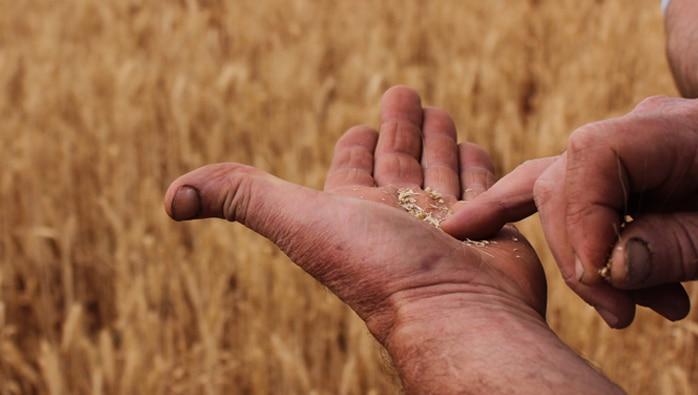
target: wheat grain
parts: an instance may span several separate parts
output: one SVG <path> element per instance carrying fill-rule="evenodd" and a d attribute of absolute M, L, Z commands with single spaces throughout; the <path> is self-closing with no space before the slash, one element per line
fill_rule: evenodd
<path fill-rule="evenodd" d="M 399 188 L 397 191 L 397 202 L 403 209 L 417 218 L 437 228 L 440 226 L 440 222 L 451 213 L 444 201 L 442 194 L 427 187 L 424 191 L 430 200 L 428 208 L 421 207 L 417 202 L 417 194 L 413 189 L 407 188 Z"/>

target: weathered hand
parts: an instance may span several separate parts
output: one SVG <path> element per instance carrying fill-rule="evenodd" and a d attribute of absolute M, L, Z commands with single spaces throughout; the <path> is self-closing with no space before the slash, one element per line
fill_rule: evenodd
<path fill-rule="evenodd" d="M 204 167 L 178 178 L 168 190 L 165 201 L 166 211 L 176 220 L 217 217 L 239 222 L 274 241 L 293 261 L 333 291 L 364 319 L 369 329 L 389 352 L 407 394 L 458 394 L 466 387 L 470 393 L 618 393 L 623 393 L 559 340 L 545 323 L 546 287 L 543 271 L 534 250 L 512 226 L 506 226 L 487 242 L 462 242 L 434 226 L 448 215 L 450 209 L 486 190 L 493 182 L 493 166 L 485 152 L 473 144 L 457 144 L 455 128 L 448 114 L 433 108 L 422 108 L 420 97 L 413 90 L 398 86 L 385 93 L 382 110 L 380 132 L 368 127 L 352 127 L 338 142 L 323 193 L 289 183 L 253 168 L 237 164 L 221 164 Z"/>
<path fill-rule="evenodd" d="M 698 159 L 698 101 L 656 97 L 645 100 L 626 116 L 584 126 L 571 135 L 567 152 L 559 157 L 527 162 L 506 176 L 485 193 L 458 212 L 442 225 L 444 230 L 458 237 L 480 237 L 496 231 L 503 224 L 523 218 L 538 209 L 547 241 L 567 283 L 585 300 L 596 307 L 607 322 L 614 327 L 623 327 L 632 323 L 636 304 L 647 306 L 673 321 L 685 317 L 689 310 L 689 300 L 680 282 L 698 278 Z M 475 229 L 473 223 L 488 223 L 491 227 Z"/>
<path fill-rule="evenodd" d="M 493 183 L 492 164 L 484 151 L 472 144 L 457 144 L 455 127 L 448 114 L 433 108 L 423 108 L 417 92 L 398 86 L 385 93 L 381 116 L 380 132 L 368 127 L 353 127 L 339 140 L 323 192 L 288 183 L 254 168 L 234 163 L 209 165 L 182 176 L 172 183 L 165 198 L 165 210 L 176 220 L 216 217 L 239 222 L 272 240 L 298 265 L 329 288 L 359 314 L 379 341 L 386 341 L 396 323 L 397 312 L 407 305 L 424 310 L 426 320 L 440 314 L 446 317 L 455 295 L 490 294 L 542 319 L 545 311 L 545 280 L 535 252 L 513 227 L 507 227 L 485 245 L 459 241 L 428 222 L 440 221 L 457 200 L 488 188 Z"/>

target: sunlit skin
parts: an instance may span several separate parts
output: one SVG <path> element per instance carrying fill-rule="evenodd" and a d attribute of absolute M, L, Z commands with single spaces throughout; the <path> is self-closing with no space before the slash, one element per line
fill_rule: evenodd
<path fill-rule="evenodd" d="M 546 238 L 567 284 L 598 311 L 610 326 L 621 329 L 633 321 L 636 305 L 648 306 L 672 321 L 686 316 L 690 306 L 680 281 L 695 280 L 698 270 L 696 203 L 696 159 L 698 113 L 696 101 L 657 97 L 646 100 L 626 116 L 586 125 L 571 135 L 567 151 L 559 156 L 528 161 L 494 185 L 492 165 L 484 151 L 471 144 L 456 144 L 454 124 L 443 111 L 422 107 L 418 94 L 401 86 L 385 93 L 379 132 L 369 127 L 351 128 L 338 142 L 324 193 L 293 185 L 251 167 L 237 164 L 221 164 L 204 167 L 177 179 L 168 190 L 164 207 L 175 220 L 216 217 L 240 222 L 275 242 L 293 261 L 333 291 L 365 320 L 370 331 L 389 351 L 407 393 L 512 393 L 610 393 L 622 392 L 560 341 L 545 323 L 545 280 L 535 253 L 510 223 L 538 210 Z M 696 2 L 673 0 L 667 14 L 668 56 L 679 88 L 685 96 L 695 96 L 697 53 L 689 47 L 698 37 L 695 27 Z M 453 214 L 437 228 L 409 214 L 396 201 L 400 187 L 418 192 L 420 206 L 429 202 L 425 189 L 440 191 Z M 488 237 L 492 243 L 479 246 L 459 240 Z"/>
<path fill-rule="evenodd" d="M 665 23 L 667 38 L 666 53 L 678 89 L 684 98 L 698 98 L 698 50 L 696 50 L 695 43 L 698 38 L 698 26 L 695 22 L 698 18 L 698 8 L 694 0 L 672 0 L 666 12 L 666 23 Z"/>
<path fill-rule="evenodd" d="M 386 309 L 391 310 L 402 303 L 403 295 L 423 292 L 436 293 L 444 281 L 449 293 L 458 287 L 485 286 L 524 301 L 543 317 L 545 310 L 545 281 L 537 257 L 523 237 L 512 226 L 491 239 L 491 243 L 482 248 L 467 244 L 410 215 L 398 205 L 398 188 L 405 187 L 414 190 L 420 203 L 427 207 L 430 200 L 423 188 L 429 187 L 443 194 L 447 207 L 453 205 L 468 191 L 485 191 L 494 181 L 492 163 L 482 149 L 473 144 L 456 144 L 456 128 L 446 113 L 434 108 L 422 109 L 419 96 L 408 88 L 397 88 L 387 92 L 382 112 L 380 133 L 371 127 L 360 126 L 349 129 L 338 142 L 323 192 L 288 183 L 251 167 L 231 163 L 206 166 L 176 180 L 167 192 L 166 209 L 174 219 L 217 217 L 242 223 L 274 241 L 301 267 L 328 287 L 349 304 L 368 322 L 392 322 L 395 318 L 376 313 L 375 299 L 390 304 Z M 366 298 L 371 298 L 369 307 L 363 305 Z M 422 140 L 425 146 L 425 155 L 422 159 Z M 378 329 L 375 334 L 380 339 L 384 337 Z"/>
<path fill-rule="evenodd" d="M 595 307 L 610 326 L 620 328 L 633 322 L 636 304 L 649 307 L 671 320 L 684 319 L 690 308 L 689 298 L 679 282 L 695 280 L 698 275 L 698 251 L 693 235 L 698 234 L 698 218 L 695 214 L 698 176 L 698 101 L 684 99 L 656 97 L 644 101 L 626 116 L 583 126 L 571 136 L 567 152 L 558 157 L 542 159 L 523 164 L 442 224 L 443 229 L 458 237 L 486 236 L 505 223 L 518 220 L 538 210 L 546 239 L 568 285 L 586 301 Z M 472 224 L 473 216 L 489 226 L 476 229 Z"/>
<path fill-rule="evenodd" d="M 165 197 L 165 209 L 176 220 L 216 217 L 239 222 L 273 241 L 297 264 L 354 309 L 389 352 L 407 393 L 461 393 L 466 388 L 473 393 L 506 393 L 513 388 L 540 393 L 617 393 L 621 391 L 562 343 L 545 323 L 546 291 L 545 278 L 537 256 L 523 236 L 508 224 L 484 245 L 463 242 L 412 215 L 398 204 L 398 188 L 408 188 L 418 193 L 417 203 L 426 207 L 432 198 L 424 191 L 428 189 L 439 191 L 447 208 L 456 208 L 489 188 L 494 180 L 492 163 L 484 151 L 472 143 L 457 144 L 455 126 L 447 114 L 435 108 L 423 108 L 417 92 L 405 87 L 394 87 L 384 95 L 379 130 L 363 126 L 351 128 L 338 141 L 323 192 L 289 183 L 249 166 L 231 163 L 204 166 L 173 181 Z"/>
<path fill-rule="evenodd" d="M 654 96 L 645 100 L 625 116 L 584 125 L 571 135 L 566 152 L 556 157 L 538 159 L 524 163 L 497 183 L 442 224 L 444 230 L 457 237 L 488 237 L 506 223 L 519 220 L 538 210 L 547 242 L 566 282 L 585 301 L 594 306 L 611 327 L 624 328 L 634 320 L 636 305 L 647 306 L 670 320 L 683 319 L 691 309 L 689 299 L 680 282 L 698 279 L 698 202 L 698 100 Z M 679 90 L 687 98 L 698 97 L 698 51 L 694 45 L 698 40 L 698 3 L 691 0 L 672 0 L 666 14 L 667 54 Z"/>

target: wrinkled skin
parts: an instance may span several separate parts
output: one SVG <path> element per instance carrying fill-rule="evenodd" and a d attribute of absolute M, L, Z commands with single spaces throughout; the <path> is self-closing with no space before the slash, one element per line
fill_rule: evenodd
<path fill-rule="evenodd" d="M 339 139 L 323 192 L 292 184 L 250 167 L 232 163 L 205 166 L 175 180 L 166 193 L 165 208 L 172 218 L 180 220 L 216 217 L 239 222 L 272 240 L 296 263 L 354 309 L 389 353 L 407 394 L 462 394 L 465 389 L 470 393 L 493 394 L 510 392 L 549 394 L 619 394 L 623 392 L 556 337 L 545 321 L 546 282 L 538 257 L 527 242 L 511 224 L 496 230 L 487 244 L 462 241 L 407 212 L 405 202 L 397 201 L 403 190 L 413 191 L 416 203 L 440 220 L 446 219 L 445 211 L 457 209 L 486 191 L 494 182 L 493 167 L 487 153 L 472 143 L 457 144 L 455 127 L 449 116 L 436 108 L 423 108 L 418 94 L 407 87 L 394 87 L 384 94 L 379 131 L 363 126 L 351 128 Z M 476 229 L 489 226 L 475 217 L 470 225 Z"/>
<path fill-rule="evenodd" d="M 586 125 L 574 132 L 569 141 L 567 151 L 558 157 L 537 159 L 523 164 L 448 219 L 441 228 L 457 237 L 485 237 L 509 222 L 518 220 L 538 211 L 547 242 L 566 282 L 581 297 L 596 308 L 610 326 L 622 329 L 633 321 L 636 305 L 648 306 L 668 319 L 677 320 L 686 317 L 690 308 L 689 299 L 680 282 L 696 280 L 698 273 L 698 101 L 678 98 L 653 97 L 643 101 L 626 116 Z M 487 226 L 475 227 L 479 222 Z"/>
<path fill-rule="evenodd" d="M 261 171 L 241 164 L 227 163 L 206 166 L 182 176 L 173 182 L 166 195 L 165 207 L 170 216 L 178 220 L 218 217 L 241 223 L 273 241 L 298 265 L 329 288 L 359 314 L 379 341 L 385 341 L 394 329 L 397 312 L 407 305 L 418 306 L 426 311 L 439 311 L 442 296 L 449 301 L 457 293 L 495 294 L 504 302 L 524 310 L 537 320 L 543 321 L 546 302 L 546 284 L 537 256 L 525 239 L 512 226 L 507 226 L 490 239 L 490 244 L 481 247 L 463 242 L 409 214 L 397 204 L 397 188 L 411 188 L 418 194 L 418 202 L 426 208 L 432 201 L 423 189 L 428 187 L 443 194 L 446 207 L 474 197 L 491 186 L 494 180 L 492 163 L 485 152 L 473 144 L 457 144 L 455 126 L 447 114 L 435 108 L 423 108 L 416 92 L 404 87 L 395 87 L 385 94 L 382 109 L 380 131 L 364 126 L 351 128 L 339 139 L 323 192 L 288 183 Z"/>

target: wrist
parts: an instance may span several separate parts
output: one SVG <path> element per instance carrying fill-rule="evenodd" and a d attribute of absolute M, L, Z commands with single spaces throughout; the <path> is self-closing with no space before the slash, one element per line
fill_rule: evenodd
<path fill-rule="evenodd" d="M 398 309 L 390 332 L 383 342 L 403 383 L 406 393 L 462 393 L 465 388 L 470 393 L 600 393 L 623 393 L 562 343 L 546 323 L 541 315 L 524 303 L 490 288 L 477 293 L 463 294 L 449 294 L 404 304 Z"/>
<path fill-rule="evenodd" d="M 369 316 L 364 318 L 370 331 L 383 346 L 390 351 L 390 340 L 402 333 L 422 330 L 429 332 L 446 324 L 451 324 L 459 318 L 470 318 L 479 317 L 482 313 L 489 318 L 491 314 L 498 316 L 515 316 L 522 320 L 530 320 L 546 327 L 545 319 L 542 313 L 531 307 L 524 302 L 499 289 L 484 285 L 474 284 L 439 284 L 399 292 L 391 296 L 387 302 Z M 543 310 L 545 303 L 545 298 L 543 294 Z M 461 330 L 460 326 L 456 326 L 455 330 Z"/>
<path fill-rule="evenodd" d="M 455 339 L 461 344 L 481 342 L 483 332 L 487 336 L 492 336 L 503 328 L 511 327 L 512 325 L 525 327 L 527 332 L 551 332 L 543 316 L 526 304 L 507 295 L 486 287 L 478 287 L 485 288 L 472 293 L 456 293 L 441 295 L 403 303 L 397 310 L 390 331 L 384 339 L 383 344 L 391 355 L 410 354 L 411 350 L 418 348 L 424 342 L 447 342 Z"/>

